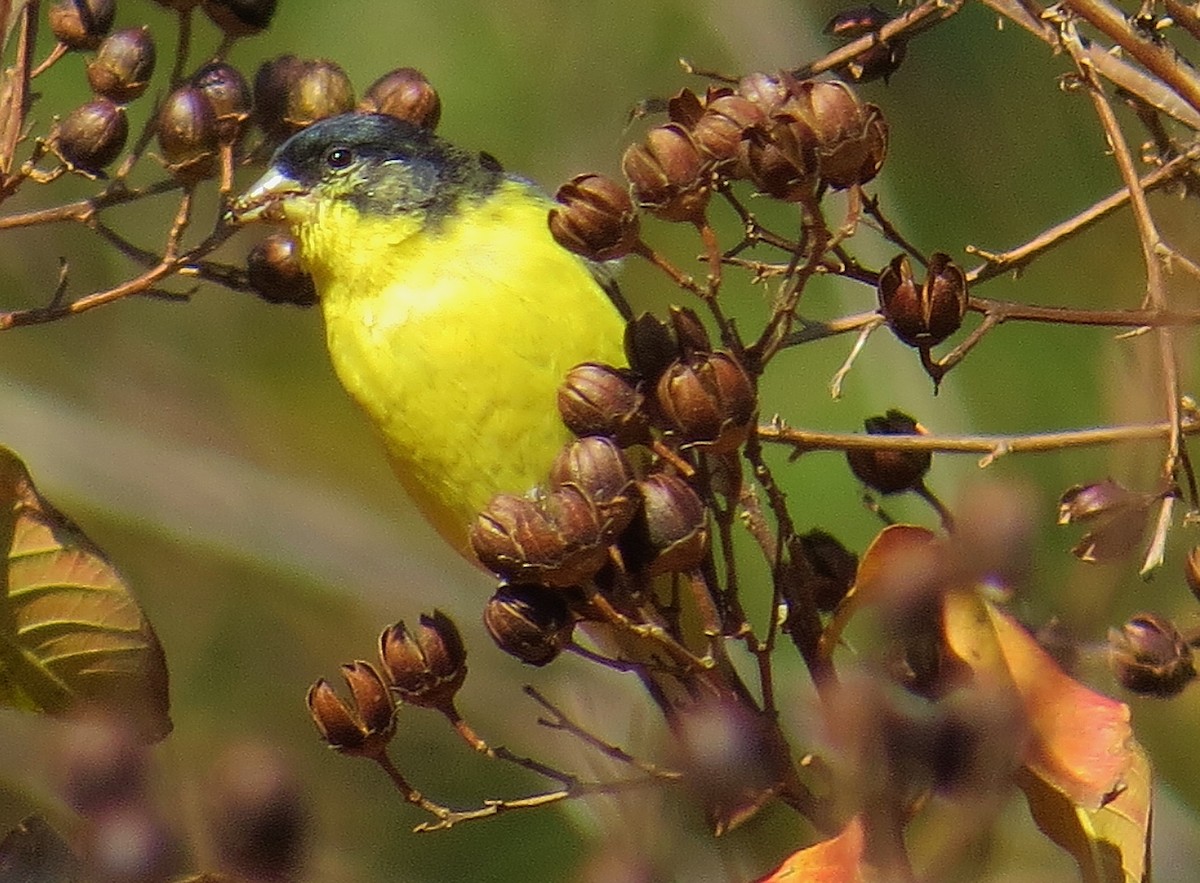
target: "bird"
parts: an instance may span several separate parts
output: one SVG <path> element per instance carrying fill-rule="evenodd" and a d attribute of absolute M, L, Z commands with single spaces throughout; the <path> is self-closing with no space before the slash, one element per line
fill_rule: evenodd
<path fill-rule="evenodd" d="M 571 437 L 557 410 L 557 390 L 568 370 L 585 361 L 623 367 L 627 309 L 603 268 L 564 249 L 553 237 L 547 220 L 553 202 L 531 182 L 506 172 L 491 155 L 464 150 L 428 130 L 387 115 L 355 112 L 318 120 L 280 145 L 263 176 L 231 204 L 229 219 L 238 224 L 269 220 L 288 227 L 316 290 L 332 364 L 341 383 L 378 431 L 401 484 L 428 522 L 463 556 L 478 564 L 470 543 L 470 525 L 496 494 L 535 494 L 546 482 L 553 460 Z M 753 699 L 723 653 L 707 668 L 666 667 L 638 635 L 609 623 L 590 622 L 587 630 L 601 650 L 632 666 L 674 733 L 685 733 L 692 717 L 692 739 L 706 740 L 713 701 L 738 709 L 753 708 Z M 753 782 L 707 796 L 706 803 L 712 829 L 721 832 L 747 818 L 781 787 L 776 744 L 766 739 L 747 743 L 764 770 Z M 698 647 L 708 645 L 708 636 L 696 635 Z"/>
<path fill-rule="evenodd" d="M 544 482 L 554 457 L 570 437 L 556 410 L 556 390 L 567 370 L 584 361 L 623 365 L 624 319 L 594 266 L 556 244 L 546 222 L 552 201 L 530 181 L 506 173 L 491 155 L 465 150 L 425 129 L 389 115 L 355 112 L 323 119 L 295 134 L 277 150 L 266 173 L 232 204 L 234 221 L 275 220 L 290 229 L 318 294 L 330 357 L 341 384 L 379 432 L 399 481 L 424 517 L 459 554 L 472 558 L 467 532 L 474 517 L 498 493 L 526 494 Z"/>

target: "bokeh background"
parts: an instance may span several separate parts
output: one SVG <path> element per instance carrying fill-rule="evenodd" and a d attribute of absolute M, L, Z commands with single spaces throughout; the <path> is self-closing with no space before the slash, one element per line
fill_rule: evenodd
<path fill-rule="evenodd" d="M 170 666 L 175 732 L 156 752 L 161 792 L 181 827 L 194 826 L 211 764 L 232 746 L 267 743 L 280 749 L 305 787 L 314 812 L 307 879 L 324 881 L 573 880 L 622 855 L 649 856 L 670 880 L 740 880 L 764 873 L 811 834 L 790 812 L 770 811 L 717 843 L 685 800 L 646 794 L 516 814 L 429 836 L 409 833 L 422 820 L 368 764 L 335 757 L 318 742 L 302 703 L 308 685 L 350 659 L 372 657 L 379 628 L 437 606 L 458 618 L 469 644 L 471 674 L 461 696 L 462 711 L 488 739 L 595 776 L 613 772 L 567 737 L 541 729 L 519 685 L 530 681 L 610 739 L 653 755 L 660 737 L 653 710 L 630 679 L 565 659 L 543 672 L 524 669 L 492 647 L 478 620 L 490 581 L 447 553 L 409 511 L 368 428 L 341 392 L 327 364 L 319 315 L 204 285 L 184 304 L 137 298 L 66 321 L 0 335 L 0 441 L 24 457 L 40 487 L 106 550 L 133 586 L 164 645 Z M 733 74 L 795 66 L 831 48 L 820 27 L 844 3 L 767 0 L 568 4 L 531 0 L 444 3 L 283 0 L 269 33 L 237 43 L 230 58 L 250 75 L 262 60 L 283 51 L 338 60 L 361 89 L 393 66 L 421 67 L 442 94 L 444 136 L 492 154 L 548 188 L 583 170 L 616 173 L 633 104 L 702 83 L 682 73 L 678 58 Z M 964 245 L 1003 251 L 1110 192 L 1119 183 L 1088 101 L 1057 88 L 1067 63 L 973 5 L 953 21 L 916 40 L 891 84 L 865 84 L 859 92 L 882 106 L 891 126 L 891 154 L 873 189 L 911 241 L 973 265 Z M 875 334 L 835 403 L 827 383 L 852 344 L 848 337 L 799 348 L 778 359 L 764 392 L 764 416 L 778 411 L 793 425 L 853 432 L 867 415 L 900 406 L 938 433 L 1015 433 L 1157 418 L 1162 410 L 1150 336 L 1120 342 L 1107 331 L 1014 324 L 990 336 L 934 397 L 913 353 L 884 332 Z M 1037 624 L 1055 615 L 1087 642 L 1141 608 L 1195 620 L 1178 557 L 1195 539 L 1177 530 L 1167 568 L 1146 583 L 1137 578 L 1137 561 L 1086 568 L 1066 553 L 1078 536 L 1053 524 L 1056 497 L 1071 484 L 1110 476 L 1149 488 L 1159 467 L 1160 448 L 1145 446 L 1002 459 L 982 472 L 973 457 L 938 457 L 929 482 L 951 505 L 987 479 L 1024 483 L 1039 508 L 1036 590 L 1015 600 L 1016 613 Z M 1195 761 L 1200 705 L 1194 688 L 1170 703 L 1126 697 L 1162 781 L 1157 800 L 1157 880 L 1190 880 L 1199 855 L 1200 765 Z M 1120 215 L 1014 278 L 990 282 L 980 294 L 1048 304 L 1135 305 L 1145 284 L 1132 222 Z M 49 299 L 61 257 L 70 261 L 72 294 L 106 287 L 134 269 L 79 226 L 6 231 L 0 239 L 0 309 L 34 306 Z M 541 790 L 546 783 L 471 756 L 431 714 L 404 712 L 393 755 L 415 784 L 440 801 L 464 805 Z M 812 454 L 791 465 L 776 456 L 801 527 L 821 526 L 860 551 L 879 528 L 839 454 Z M 1037 834 L 1018 799 L 971 873 L 985 880 L 1072 879 L 1072 864 Z M 67 820 L 31 755 L 37 730 L 18 714 L 0 718 L 0 831 L 35 808 Z M 39 82 L 38 127 L 86 97 L 81 58 L 67 58 Z M 806 314 L 829 316 L 872 308 L 874 293 L 860 285 L 821 279 L 805 299 Z M 110 222 L 149 248 L 161 241 L 174 204 L 169 198 L 110 213 Z M 1172 244 L 1196 254 L 1195 204 L 1163 194 L 1153 202 Z M 658 309 L 680 296 L 648 268 L 631 263 L 622 273 L 634 305 Z M 784 646 L 777 655 L 786 711 L 801 728 L 810 696 L 804 670 Z M 149 0 L 120 0 L 118 26 L 149 23 L 168 55 L 174 17 Z M 26 190 L 2 208 L 7 214 L 88 193 L 88 186 L 68 182 Z M 764 313 L 764 290 L 735 279 L 726 296 L 746 327 Z M 687 233 L 649 221 L 649 237 L 683 261 L 697 249 Z M 880 266 L 895 252 L 865 230 L 850 246 L 867 266 Z M 219 35 L 198 17 L 194 60 L 213 50 Z M 929 509 L 901 500 L 892 514 L 933 525 Z M 752 587 L 747 601 L 762 622 L 770 595 Z M 1194 306 L 1194 279 L 1172 284 L 1181 305 Z M 1193 335 L 1184 333 L 1185 387 L 1191 390 Z M 247 233 L 221 253 L 234 261 L 253 241 Z M 763 206 L 778 226 L 795 222 L 784 209 Z M 1117 690 L 1100 665 L 1091 667 L 1100 689 Z"/>

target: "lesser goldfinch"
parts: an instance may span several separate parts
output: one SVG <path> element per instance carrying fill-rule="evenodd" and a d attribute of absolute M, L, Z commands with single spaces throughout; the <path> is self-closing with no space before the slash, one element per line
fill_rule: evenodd
<path fill-rule="evenodd" d="M 462 150 L 427 131 L 387 116 L 360 113 L 332 117 L 297 133 L 278 150 L 267 173 L 233 205 L 233 217 L 245 221 L 261 217 L 286 223 L 313 278 L 326 325 L 328 348 L 339 379 L 381 433 L 399 479 L 428 520 L 460 552 L 474 561 L 468 538 L 471 522 L 496 493 L 527 493 L 545 482 L 554 457 L 569 438 L 556 407 L 556 390 L 570 367 L 589 361 L 624 366 L 624 318 L 589 264 L 557 244 L 548 230 L 549 199 L 527 181 L 505 174 L 491 157 Z M 729 709 L 754 705 L 723 653 L 713 667 L 670 668 L 632 632 L 592 623 L 591 635 L 612 655 L 639 665 L 635 670 L 675 731 L 682 731 L 684 713 L 695 710 L 703 724 L 707 703 L 729 700 Z M 711 824 L 719 832 L 751 815 L 778 787 L 773 766 L 764 780 L 706 797 Z"/>
<path fill-rule="evenodd" d="M 546 224 L 550 201 L 530 183 L 505 173 L 491 156 L 464 151 L 428 131 L 389 116 L 354 112 L 320 121 L 292 137 L 277 151 L 266 174 L 234 203 L 234 217 L 244 221 L 263 216 L 285 222 L 299 244 L 301 257 L 314 280 L 326 326 L 328 349 L 339 379 L 382 435 L 398 478 L 427 519 L 461 553 L 470 556 L 467 528 L 496 492 L 525 493 L 542 483 L 567 434 L 555 407 L 555 390 L 570 367 L 588 360 L 624 365 L 622 317 L 587 263 L 555 243 Z"/>

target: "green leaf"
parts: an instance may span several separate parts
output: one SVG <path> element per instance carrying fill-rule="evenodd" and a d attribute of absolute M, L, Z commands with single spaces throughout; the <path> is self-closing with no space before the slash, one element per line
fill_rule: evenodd
<path fill-rule="evenodd" d="M 103 554 L 76 525 L 40 496 L 20 458 L 0 445 L 0 554 L 6 554 L 7 567 L 0 567 L 0 704 L 60 715 L 81 701 L 132 718 L 146 739 L 159 740 L 172 729 L 168 711 L 168 679 L 165 659 L 156 635 L 127 586 Z"/>
<path fill-rule="evenodd" d="M 1140 883 L 1149 879 L 1152 783 L 1149 762 L 1143 749 L 1137 746 L 1134 761 L 1125 776 L 1122 790 L 1100 809 L 1088 809 L 1076 806 L 1061 792 L 1027 770 L 1019 777 L 1018 783 L 1025 793 L 1033 817 L 1040 830 L 1072 856 L 1079 866 L 1084 883 Z"/>

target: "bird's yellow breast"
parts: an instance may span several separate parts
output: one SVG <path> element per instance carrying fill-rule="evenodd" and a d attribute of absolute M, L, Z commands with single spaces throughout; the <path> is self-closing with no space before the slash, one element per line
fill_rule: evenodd
<path fill-rule="evenodd" d="M 467 554 L 466 532 L 473 517 L 497 491 L 524 493 L 539 485 L 567 435 L 556 410 L 555 391 L 567 369 L 589 359 L 623 365 L 623 321 L 584 263 L 555 244 L 547 229 L 547 202 L 524 183 L 506 180 L 494 194 L 426 231 L 407 219 L 361 214 L 346 204 L 314 208 L 321 216 L 296 220 L 303 255 L 316 282 L 326 323 L 328 349 L 342 384 L 381 431 L 398 476 L 423 513 L 452 544 Z"/>

